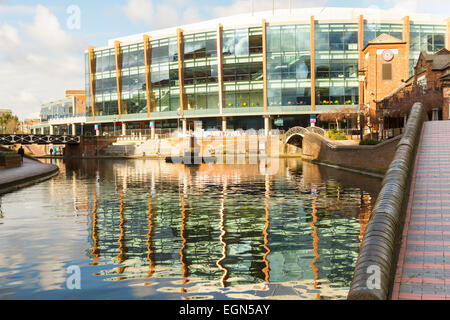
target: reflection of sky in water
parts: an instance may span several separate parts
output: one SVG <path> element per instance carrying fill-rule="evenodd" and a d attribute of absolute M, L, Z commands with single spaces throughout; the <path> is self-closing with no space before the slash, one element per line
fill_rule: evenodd
<path fill-rule="evenodd" d="M 54 179 L 1 197 L 0 236 L 0 298 L 99 298 L 205 299 L 209 298 L 328 299 L 345 298 L 351 280 L 359 244 L 380 184 L 379 180 L 289 159 L 280 161 L 278 174 L 271 176 L 259 175 L 259 165 L 208 165 L 192 166 L 174 165 L 154 160 L 118 161 L 85 160 L 80 164 L 59 162 L 61 173 Z M 66 290 L 66 267 L 79 264 L 82 277 L 81 290 Z"/>

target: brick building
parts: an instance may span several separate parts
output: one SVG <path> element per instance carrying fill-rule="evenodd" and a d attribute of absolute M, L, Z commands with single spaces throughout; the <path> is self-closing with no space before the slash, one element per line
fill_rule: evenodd
<path fill-rule="evenodd" d="M 421 52 L 415 68 L 414 77 L 414 85 L 422 87 L 425 91 L 425 93 L 430 90 L 437 90 L 441 91 L 444 97 L 443 106 L 436 106 L 436 111 L 443 112 L 439 119 L 449 120 L 449 111 L 448 88 L 450 84 L 450 51 L 444 48 L 433 54 L 428 54 L 425 52 Z"/>
<path fill-rule="evenodd" d="M 422 102 L 428 111 L 430 120 L 446 120 L 450 119 L 449 111 L 450 85 L 450 51 L 444 48 L 433 54 L 429 54 L 423 51 L 420 54 L 416 65 L 414 68 L 414 73 L 408 80 L 404 81 L 396 88 L 376 102 L 376 113 L 384 119 L 381 126 L 385 128 L 399 128 L 403 127 L 406 116 L 414 102 Z"/>

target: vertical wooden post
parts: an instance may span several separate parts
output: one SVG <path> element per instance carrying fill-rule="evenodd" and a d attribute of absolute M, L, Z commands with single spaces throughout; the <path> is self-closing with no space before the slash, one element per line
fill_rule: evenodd
<path fill-rule="evenodd" d="M 262 21 L 262 31 L 263 61 L 263 100 L 264 112 L 266 113 L 268 112 L 268 108 L 267 85 L 267 44 L 266 25 L 266 21 L 264 18 Z"/>
<path fill-rule="evenodd" d="M 120 48 L 120 44 L 119 40 L 114 42 L 115 48 L 115 54 L 116 74 L 116 79 L 117 93 L 118 111 L 119 121 L 121 118 L 121 81 L 121 59 Z"/>
<path fill-rule="evenodd" d="M 404 42 L 406 42 L 405 53 L 405 63 L 406 65 L 404 78 L 405 82 L 409 77 L 409 70 L 410 42 L 410 18 L 409 16 L 405 16 L 402 20 L 403 20 L 403 28 L 402 37 Z"/>
<path fill-rule="evenodd" d="M 364 39 L 364 19 L 363 15 L 359 15 L 358 32 L 358 70 L 363 71 L 364 67 L 363 55 Z M 364 109 L 363 104 L 363 98 L 364 82 L 358 79 L 359 85 L 359 109 L 362 110 Z M 359 71 L 358 74 L 359 76 Z"/>
<path fill-rule="evenodd" d="M 217 29 L 216 35 L 217 39 L 217 49 L 216 47 L 217 53 L 217 58 L 218 80 L 218 87 L 219 93 L 218 91 L 219 101 L 219 114 L 222 115 L 223 113 L 224 94 L 223 91 L 223 65 L 222 44 L 222 40 L 223 28 L 221 24 L 218 24 Z"/>
<path fill-rule="evenodd" d="M 310 58 L 311 64 L 310 62 L 311 74 L 311 111 L 314 112 L 316 103 L 315 99 L 316 95 L 315 84 L 315 23 L 314 16 L 310 16 Z"/>
<path fill-rule="evenodd" d="M 150 65 L 151 55 L 149 37 L 148 35 L 144 35 L 143 38 L 144 50 L 145 68 L 146 90 L 147 115 L 149 119 L 150 118 L 151 106 L 150 85 L 151 80 L 150 77 Z"/>
<path fill-rule="evenodd" d="M 89 45 L 88 49 L 89 69 L 90 76 L 89 77 L 90 85 L 91 105 L 92 115 L 94 121 L 95 119 L 95 87 L 94 80 L 95 82 L 94 75 L 95 71 L 94 60 L 94 47 Z"/>
<path fill-rule="evenodd" d="M 183 117 L 184 105 L 184 91 L 183 87 L 184 79 L 183 65 L 184 55 L 183 34 L 183 30 L 181 29 L 177 29 L 177 39 L 178 57 L 178 61 L 179 83 L 179 88 L 180 110 L 180 116 Z"/>

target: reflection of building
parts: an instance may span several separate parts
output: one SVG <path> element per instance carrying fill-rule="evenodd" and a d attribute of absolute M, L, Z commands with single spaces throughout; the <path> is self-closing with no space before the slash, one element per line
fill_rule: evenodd
<path fill-rule="evenodd" d="M 362 105 L 363 86 L 358 79 L 358 71 L 363 69 L 363 47 L 382 34 L 398 39 L 403 43 L 402 59 L 395 62 L 396 70 L 401 69 L 404 80 L 411 73 L 420 51 L 435 52 L 445 46 L 449 31 L 449 24 L 444 21 L 445 17 L 419 14 L 404 17 L 388 11 L 368 9 L 328 8 L 319 7 L 245 14 L 120 38 L 110 40 L 106 46 L 99 48 L 89 47 L 85 54 L 85 73 L 87 114 L 85 133 L 93 133 L 95 125 L 99 125 L 104 134 L 112 133 L 112 123 L 120 123 L 123 129 L 148 129 L 152 120 L 156 128 L 176 128 L 181 121 L 183 128 L 193 127 L 193 120 L 203 121 L 203 128 L 225 129 L 230 128 L 257 129 L 274 127 L 285 130 L 296 125 L 309 126 L 310 117 L 343 106 L 359 109 Z"/>
<path fill-rule="evenodd" d="M 361 213 L 365 218 L 370 207 L 360 188 L 340 185 L 317 171 L 310 163 L 302 168 L 301 162 L 290 159 L 286 165 L 281 165 L 279 175 L 260 176 L 257 165 L 243 165 L 241 172 L 234 166 L 218 166 L 215 173 L 205 166 L 192 167 L 171 165 L 158 161 L 106 161 L 94 171 L 92 167 L 67 169 L 66 175 L 70 178 L 70 172 L 76 171 L 81 180 L 92 179 L 85 190 L 88 200 L 90 247 L 88 251 L 93 264 L 123 263 L 121 267 L 111 268 L 105 265 L 101 274 L 111 279 L 174 277 L 183 279 L 179 285 L 185 288 L 196 280 L 208 280 L 224 287 L 237 284 L 280 282 L 309 279 L 320 290 L 325 281 L 347 285 L 351 280 L 362 228 Z M 309 170 L 309 177 L 306 181 L 294 178 Z M 285 180 L 288 168 L 291 179 Z M 306 187 L 297 188 L 300 180 Z"/>

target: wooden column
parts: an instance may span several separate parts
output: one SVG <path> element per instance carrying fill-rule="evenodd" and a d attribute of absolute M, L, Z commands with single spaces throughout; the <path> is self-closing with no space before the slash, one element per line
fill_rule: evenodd
<path fill-rule="evenodd" d="M 406 42 L 405 51 L 405 59 L 406 69 L 404 77 L 405 82 L 409 77 L 409 70 L 410 42 L 410 18 L 409 16 L 405 16 L 402 20 L 403 20 L 403 25 L 402 40 Z"/>
<path fill-rule="evenodd" d="M 178 61 L 179 83 L 179 88 L 180 110 L 180 116 L 183 117 L 184 105 L 184 91 L 183 87 L 184 79 L 183 65 L 184 55 L 183 34 L 183 30 L 181 29 L 177 29 L 177 39 L 178 57 Z"/>
<path fill-rule="evenodd" d="M 311 111 L 315 112 L 315 107 L 316 103 L 315 98 L 316 94 L 315 89 L 315 23 L 314 16 L 310 16 L 310 52 L 311 84 Z"/>
<path fill-rule="evenodd" d="M 217 38 L 217 58 L 218 80 L 218 87 L 219 93 L 218 91 L 219 101 L 219 112 L 222 116 L 223 112 L 224 95 L 223 90 L 223 64 L 222 45 L 222 41 L 223 27 L 220 23 L 219 25 L 218 23 L 216 36 Z"/>
<path fill-rule="evenodd" d="M 263 61 L 263 99 L 264 113 L 268 112 L 268 103 L 267 98 L 268 100 L 267 93 L 267 46 L 266 25 L 266 21 L 264 18 L 262 21 L 262 31 Z"/>
<path fill-rule="evenodd" d="M 151 59 L 151 51 L 149 38 L 151 38 L 147 35 L 143 35 L 144 52 L 145 68 L 146 90 L 147 115 L 149 119 L 150 118 L 151 108 L 151 96 L 150 91 L 151 75 L 150 71 Z"/>
<path fill-rule="evenodd" d="M 448 50 L 450 50 L 450 18 L 447 18 L 446 21 L 446 27 L 445 44 L 445 48 Z"/>
<path fill-rule="evenodd" d="M 363 53 L 364 43 L 364 19 L 363 15 L 359 15 L 358 30 L 358 70 L 359 70 L 363 71 L 364 67 Z M 363 100 L 364 86 L 364 82 L 362 81 L 358 81 L 359 83 L 359 102 L 360 110 L 364 110 Z M 363 76 L 366 73 L 362 73 Z M 359 76 L 359 71 L 358 74 Z"/>
<path fill-rule="evenodd" d="M 94 75 L 95 71 L 94 58 L 94 47 L 92 46 L 88 46 L 88 50 L 89 68 L 89 75 L 90 87 L 91 103 L 91 107 L 93 120 L 95 120 L 95 85 L 94 80 L 95 82 Z"/>
<path fill-rule="evenodd" d="M 115 54 L 116 74 L 116 79 L 117 93 L 118 111 L 119 121 L 121 118 L 121 59 L 120 48 L 120 44 L 119 40 L 114 42 L 115 48 Z"/>

